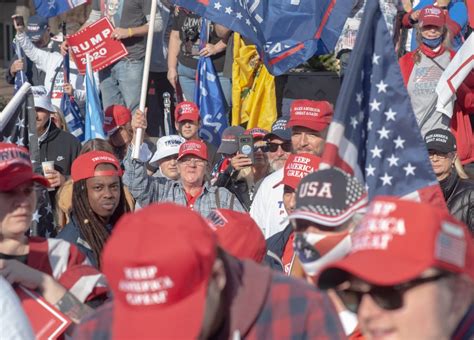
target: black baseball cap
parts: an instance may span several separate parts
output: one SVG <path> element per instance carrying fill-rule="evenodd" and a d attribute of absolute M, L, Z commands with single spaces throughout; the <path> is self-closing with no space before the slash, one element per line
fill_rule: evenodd
<path fill-rule="evenodd" d="M 225 129 L 222 134 L 221 143 L 216 153 L 226 154 L 230 155 L 236 153 L 238 150 L 238 136 L 242 135 L 245 130 L 240 126 L 230 126 Z"/>
<path fill-rule="evenodd" d="M 290 141 L 291 139 L 291 128 L 287 127 L 288 119 L 286 118 L 281 118 L 277 120 L 273 123 L 273 124 L 270 132 L 265 135 L 264 140 L 267 140 L 273 137 L 276 137 L 281 139 L 284 141 Z"/>
<path fill-rule="evenodd" d="M 337 168 L 330 168 L 316 171 L 303 178 L 299 184 L 296 191 L 296 206 L 294 211 L 289 216 L 289 220 L 301 219 L 313 222 L 326 227 L 336 227 L 340 226 L 352 217 L 358 211 L 363 212 L 368 203 L 368 196 L 362 184 L 354 177 Z"/>
<path fill-rule="evenodd" d="M 31 41 L 34 42 L 38 41 L 42 37 L 44 33 L 48 28 L 49 27 L 48 20 L 47 18 L 37 15 L 33 15 L 28 19 L 27 28 L 27 34 Z"/>
<path fill-rule="evenodd" d="M 456 142 L 455 138 L 452 133 L 448 130 L 444 129 L 435 129 L 428 132 L 425 136 L 425 141 L 427 149 L 445 153 L 455 152 L 457 148 L 456 146 Z"/>

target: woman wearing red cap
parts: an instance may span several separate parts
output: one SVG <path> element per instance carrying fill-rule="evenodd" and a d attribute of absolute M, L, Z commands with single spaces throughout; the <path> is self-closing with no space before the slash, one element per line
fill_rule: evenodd
<path fill-rule="evenodd" d="M 36 193 L 37 185 L 48 186 L 49 182 L 43 177 L 34 173 L 28 152 L 25 148 L 19 147 L 13 144 L 0 143 L 0 274 L 11 284 L 18 284 L 24 287 L 37 292 L 48 302 L 77 322 L 82 318 L 89 309 L 83 302 L 89 302 L 95 305 L 105 300 L 107 289 L 104 278 L 101 273 L 91 266 L 85 256 L 79 252 L 76 247 L 62 240 L 26 236 L 34 218 L 37 198 Z"/>

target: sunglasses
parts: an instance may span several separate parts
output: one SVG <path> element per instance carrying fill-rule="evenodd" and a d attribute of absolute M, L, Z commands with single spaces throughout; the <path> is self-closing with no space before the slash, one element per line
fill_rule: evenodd
<path fill-rule="evenodd" d="M 291 152 L 291 150 L 292 146 L 290 142 L 287 142 L 282 144 L 272 143 L 267 143 L 267 151 L 272 152 L 276 152 L 280 146 L 284 152 Z"/>
<path fill-rule="evenodd" d="M 357 313 L 364 294 L 369 294 L 375 303 L 381 308 L 388 310 L 395 310 L 401 308 L 403 305 L 403 296 L 405 292 L 412 288 L 429 282 L 433 282 L 452 275 L 451 273 L 443 273 L 433 276 L 415 279 L 409 282 L 394 286 L 371 286 L 369 290 L 361 291 L 350 289 L 336 290 L 336 292 L 346 307 L 353 313 Z"/>

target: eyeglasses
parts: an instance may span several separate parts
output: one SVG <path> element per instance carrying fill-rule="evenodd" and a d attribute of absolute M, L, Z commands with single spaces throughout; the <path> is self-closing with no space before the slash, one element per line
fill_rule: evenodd
<path fill-rule="evenodd" d="M 381 308 L 388 310 L 395 310 L 401 308 L 403 305 L 403 296 L 406 291 L 417 286 L 430 282 L 432 282 L 453 275 L 450 273 L 441 273 L 434 276 L 419 278 L 413 280 L 409 282 L 393 286 L 371 286 L 369 290 L 361 291 L 350 289 L 336 290 L 336 292 L 346 307 L 352 312 L 357 313 L 364 294 L 369 294 L 376 304 Z"/>
<path fill-rule="evenodd" d="M 291 152 L 291 147 L 292 147 L 291 143 L 287 142 L 285 143 L 280 144 L 274 143 L 267 143 L 267 151 L 270 152 L 276 152 L 280 146 L 284 152 Z"/>
<path fill-rule="evenodd" d="M 206 160 L 193 158 L 188 158 L 180 160 L 179 161 L 180 163 L 188 166 L 194 165 L 199 166 L 204 166 L 207 162 Z"/>

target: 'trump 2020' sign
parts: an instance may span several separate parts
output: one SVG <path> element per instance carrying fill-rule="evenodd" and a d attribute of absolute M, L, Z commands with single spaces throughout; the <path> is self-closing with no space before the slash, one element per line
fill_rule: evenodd
<path fill-rule="evenodd" d="M 81 74 L 85 74 L 87 61 L 87 54 L 91 62 L 92 68 L 95 72 L 112 64 L 116 61 L 129 54 L 122 42 L 111 38 L 111 35 L 114 29 L 108 18 L 103 18 L 88 26 L 84 29 L 67 38 L 68 43 L 75 60 L 78 69 Z"/>

